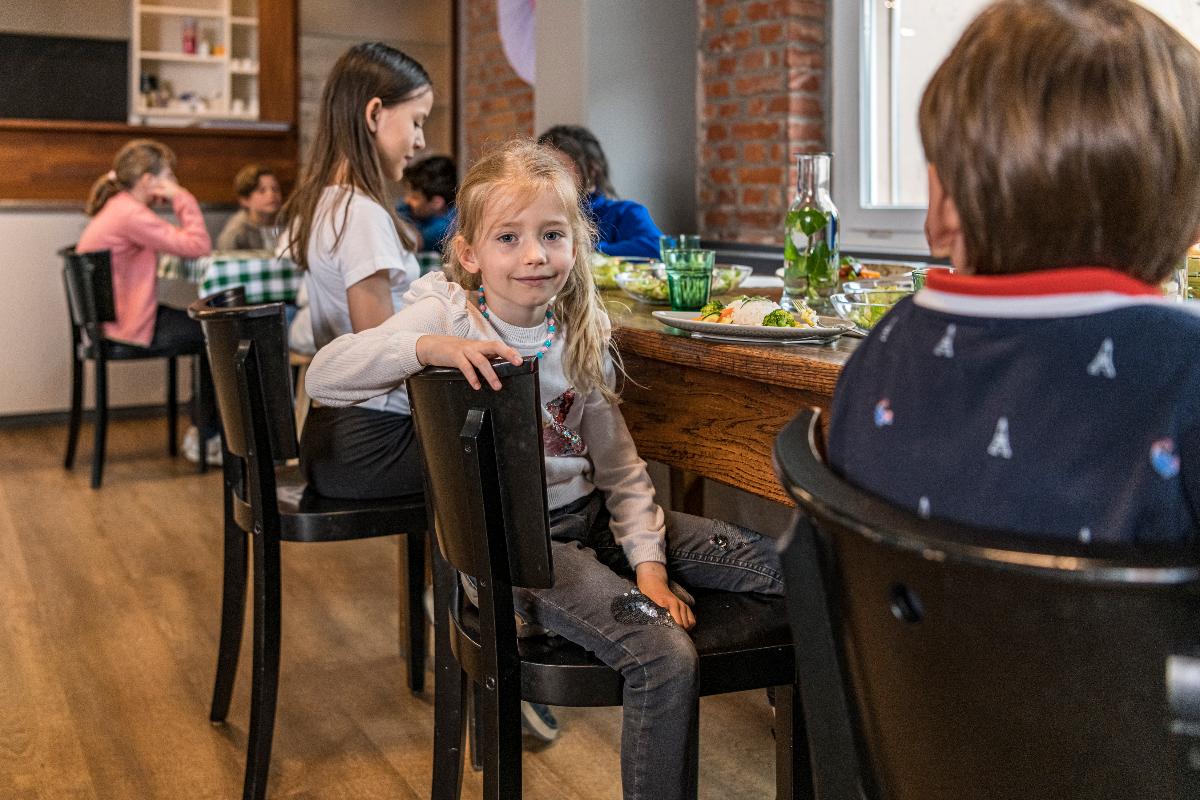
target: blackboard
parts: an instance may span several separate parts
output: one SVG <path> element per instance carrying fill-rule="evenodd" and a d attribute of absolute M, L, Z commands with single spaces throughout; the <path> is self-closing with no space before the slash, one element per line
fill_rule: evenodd
<path fill-rule="evenodd" d="M 128 113 L 128 41 L 0 33 L 0 118 L 89 120 L 126 122 Z"/>

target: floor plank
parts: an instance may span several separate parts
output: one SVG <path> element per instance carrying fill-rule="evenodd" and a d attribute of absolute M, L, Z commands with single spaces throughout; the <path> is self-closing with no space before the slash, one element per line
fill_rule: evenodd
<path fill-rule="evenodd" d="M 231 798 L 240 796 L 249 698 L 249 627 L 228 724 L 214 727 L 207 720 L 218 628 L 221 551 L 220 473 L 197 474 L 184 460 L 167 458 L 161 419 L 111 422 L 104 488 L 89 489 L 90 428 L 84 427 L 76 469 L 68 473 L 61 466 L 65 427 L 0 428 L 0 682 L 0 797 L 18 800 L 114 798 Z M 303 800 L 429 797 L 432 695 L 414 696 L 405 687 L 405 664 L 399 655 L 398 541 L 383 539 L 320 545 L 285 544 L 281 686 L 270 782 L 270 797 Z M 524 794 L 532 800 L 614 800 L 619 797 L 620 709 L 557 709 L 562 735 L 553 745 L 526 744 Z M 769 710 L 761 691 L 703 700 L 701 730 L 701 798 L 765 798 L 773 796 L 773 752 Z M 480 797 L 481 779 L 467 769 L 463 798 Z"/>

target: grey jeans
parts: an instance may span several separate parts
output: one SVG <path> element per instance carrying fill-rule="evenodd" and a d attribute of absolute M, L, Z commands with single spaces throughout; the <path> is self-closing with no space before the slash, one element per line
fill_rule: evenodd
<path fill-rule="evenodd" d="M 668 613 L 637 592 L 631 568 L 608 528 L 609 515 L 599 492 L 550 514 L 555 585 L 549 589 L 517 589 L 515 598 L 522 615 L 595 653 L 597 657 L 624 676 L 621 758 L 623 797 L 627 800 L 670 800 L 684 797 L 688 781 L 686 748 L 696 709 L 696 651 L 690 635 L 674 623 Z M 668 575 L 688 587 L 780 595 L 784 589 L 774 541 L 733 524 L 667 511 L 666 516 Z"/>

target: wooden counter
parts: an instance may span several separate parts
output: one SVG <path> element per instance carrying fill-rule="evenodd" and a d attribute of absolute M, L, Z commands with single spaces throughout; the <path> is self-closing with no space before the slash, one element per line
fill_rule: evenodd
<path fill-rule="evenodd" d="M 860 340 L 844 337 L 827 345 L 745 345 L 692 338 L 690 334 L 663 326 L 650 315 L 650 309 L 615 293 L 603 293 L 628 377 L 622 392 L 622 411 L 642 457 L 788 505 L 792 503 L 777 483 L 770 458 L 776 432 L 802 408 L 812 406 L 828 409 L 841 368 Z"/>
<path fill-rule="evenodd" d="M 84 202 L 94 181 L 111 167 L 113 157 L 121 146 L 133 138 L 154 138 L 171 147 L 179 161 L 175 170 L 181 184 L 190 190 L 201 203 L 234 203 L 233 179 L 239 169 L 249 162 L 270 164 L 287 191 L 293 185 L 297 168 L 298 138 L 294 124 L 281 131 L 246 128 L 138 126 L 111 122 L 0 119 L 0 197 L 8 200 Z"/>

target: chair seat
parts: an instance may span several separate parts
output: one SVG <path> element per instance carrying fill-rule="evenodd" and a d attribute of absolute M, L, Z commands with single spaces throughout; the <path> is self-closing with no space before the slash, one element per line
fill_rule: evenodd
<path fill-rule="evenodd" d="M 751 594 L 694 590 L 696 626 L 691 632 L 700 658 L 698 674 L 700 696 L 738 691 L 770 685 L 788 685 L 794 680 L 794 654 L 785 598 Z M 522 661 L 522 698 L 551 705 L 588 706 L 622 705 L 622 677 L 582 647 L 559 636 L 537 636 L 518 640 L 518 648 Z M 455 655 L 467 674 L 483 675 L 478 609 L 465 602 L 462 615 L 451 627 L 451 641 Z"/>
<path fill-rule="evenodd" d="M 280 539 L 284 541 L 316 542 L 321 541 L 342 541 L 423 531 L 426 526 L 426 510 L 423 494 L 417 494 L 372 500 L 349 500 L 325 497 L 309 488 L 296 466 L 276 467 L 277 498 L 281 527 Z M 253 512 L 245 499 L 234 497 L 234 517 L 243 530 L 253 530 Z"/>
<path fill-rule="evenodd" d="M 110 360 L 135 360 L 199 354 L 204 351 L 204 344 L 200 342 L 190 344 L 153 347 L 146 347 L 104 339 L 105 357 Z M 90 357 L 85 346 L 82 357 Z"/>

